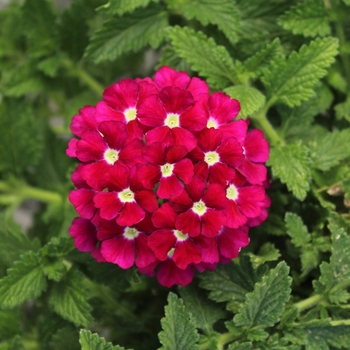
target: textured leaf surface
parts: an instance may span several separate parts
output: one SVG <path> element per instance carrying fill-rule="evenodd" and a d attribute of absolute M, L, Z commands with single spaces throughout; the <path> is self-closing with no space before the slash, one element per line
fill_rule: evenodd
<path fill-rule="evenodd" d="M 131 51 L 136 52 L 148 45 L 156 49 L 163 40 L 165 35 L 165 29 L 168 25 L 167 14 L 161 6 L 154 5 L 144 9 L 140 9 L 132 13 L 121 18 L 116 18 L 106 22 L 101 30 L 97 32 L 92 36 L 91 41 L 85 52 L 85 57 L 88 57 L 96 63 L 106 60 L 114 60 L 124 53 Z"/>
<path fill-rule="evenodd" d="M 289 56 L 288 61 L 281 57 L 272 62 L 272 68 L 264 73 L 263 81 L 266 87 L 270 104 L 282 103 L 291 107 L 297 105 L 313 96 L 313 87 L 322 77 L 326 75 L 326 69 L 332 64 L 337 53 L 338 45 L 337 39 L 333 38 L 320 38 L 313 41 L 308 45 L 302 46 L 298 53 L 294 52 Z"/>
<path fill-rule="evenodd" d="M 292 243 L 297 247 L 301 247 L 310 242 L 311 238 L 310 234 L 308 232 L 307 228 L 303 223 L 301 218 L 297 215 L 293 213 L 286 213 L 285 217 L 285 221 L 288 235 L 292 238 Z"/>
<path fill-rule="evenodd" d="M 273 261 L 277 260 L 280 256 L 280 252 L 279 251 L 274 245 L 273 243 L 268 242 L 264 244 L 263 244 L 256 255 L 252 253 L 247 253 L 250 257 L 253 267 L 256 268 L 264 263 L 269 261 Z"/>
<path fill-rule="evenodd" d="M 238 314 L 235 314 L 234 321 L 237 326 L 245 326 L 249 327 L 260 326 L 271 326 L 278 321 L 285 308 L 285 303 L 289 300 L 291 289 L 290 290 L 291 279 L 288 275 L 289 269 L 285 262 L 281 262 L 265 276 L 262 278 L 261 282 L 256 283 L 254 287 L 254 291 L 246 295 L 246 301 L 242 306 Z"/>
<path fill-rule="evenodd" d="M 0 307 L 5 308 L 11 308 L 20 304 L 28 299 L 38 297 L 47 286 L 46 278 L 36 255 L 32 252 L 28 252 L 27 254 L 23 255 L 21 260 L 16 262 L 12 268 L 8 270 L 8 275 L 0 280 Z"/>
<path fill-rule="evenodd" d="M 260 91 L 252 87 L 241 85 L 237 85 L 225 89 L 224 91 L 232 98 L 236 99 L 240 102 L 241 108 L 240 112 L 238 117 L 243 118 L 247 117 L 253 113 L 259 110 L 264 106 L 266 98 Z"/>
<path fill-rule="evenodd" d="M 297 326 L 291 332 L 294 340 L 298 342 L 301 345 L 305 345 L 307 350 L 326 350 L 330 349 L 330 346 L 334 347 L 338 349 L 344 348 L 347 349 L 350 343 L 350 326 L 341 325 L 337 326 L 332 326 L 328 320 L 315 320 L 307 323 L 295 325 Z M 289 338 L 289 334 L 287 334 L 288 339 Z"/>
<path fill-rule="evenodd" d="M 168 304 L 165 308 L 165 318 L 162 318 L 161 323 L 163 329 L 159 334 L 159 339 L 162 345 L 163 345 L 162 350 L 195 350 L 200 348 L 197 343 L 199 339 L 199 335 L 196 329 L 195 324 L 191 315 L 185 308 L 182 299 L 179 299 L 174 293 L 169 293 L 168 298 Z"/>
<path fill-rule="evenodd" d="M 200 290 L 198 290 L 192 283 L 190 285 L 184 288 L 180 288 L 180 294 L 184 301 L 186 308 L 192 315 L 197 328 L 203 329 L 206 333 L 210 333 L 212 329 L 213 324 L 220 319 L 224 318 L 225 312 L 217 305 L 204 297 Z"/>
<path fill-rule="evenodd" d="M 20 333 L 20 321 L 19 314 L 18 310 L 14 309 L 16 310 L 0 310 L 0 339 L 9 339 L 16 335 L 16 334 Z"/>
<path fill-rule="evenodd" d="M 84 350 L 123 350 L 126 348 L 118 346 L 114 346 L 112 343 L 108 342 L 103 338 L 98 336 L 98 334 L 94 333 L 94 334 L 88 330 L 86 330 L 82 329 L 80 332 L 80 336 L 79 341 L 81 345 L 81 349 Z"/>
<path fill-rule="evenodd" d="M 169 32 L 169 37 L 176 53 L 190 63 L 192 69 L 199 72 L 200 75 L 207 79 L 208 83 L 218 89 L 224 88 L 234 81 L 235 79 L 234 75 L 235 65 L 225 47 L 217 45 L 212 38 L 208 38 L 201 32 L 196 32 L 193 30 L 186 27 L 182 28 L 178 27 L 173 27 Z"/>
<path fill-rule="evenodd" d="M 312 160 L 312 167 L 318 169 L 326 171 L 333 167 L 337 165 L 343 160 L 350 157 L 350 149 L 349 145 L 350 135 L 350 128 L 339 131 L 333 131 L 332 133 L 328 133 L 327 136 L 319 137 L 312 141 L 309 146 L 310 148 L 310 153 Z"/>
<path fill-rule="evenodd" d="M 283 15 L 279 18 L 278 22 L 283 28 L 287 30 L 291 30 L 295 34 L 301 34 L 307 37 L 324 36 L 331 34 L 331 28 L 329 19 L 328 14 L 323 1 L 321 0 L 308 0 L 299 3 L 288 11 Z"/>
<path fill-rule="evenodd" d="M 234 2 L 230 0 L 216 1 L 218 0 L 186 0 L 181 2 L 181 10 L 187 19 L 196 19 L 204 26 L 211 24 L 217 25 L 219 29 L 223 31 L 227 38 L 233 43 L 237 42 L 239 35 L 239 25 L 240 19 Z"/>
<path fill-rule="evenodd" d="M 273 175 L 280 178 L 281 181 L 286 184 L 288 188 L 298 199 L 303 200 L 305 197 L 307 192 L 310 188 L 309 182 L 311 178 L 310 165 L 310 160 L 307 147 L 299 143 L 293 143 L 291 144 L 271 149 L 269 163 L 271 166 Z"/>
<path fill-rule="evenodd" d="M 92 317 L 90 313 L 91 308 L 87 300 L 87 291 L 82 283 L 83 279 L 82 273 L 73 268 L 67 274 L 64 279 L 56 283 L 52 289 L 49 300 L 50 304 L 57 313 L 67 320 L 72 322 L 78 326 L 88 327 L 92 322 Z"/>
<path fill-rule="evenodd" d="M 110 14 L 116 14 L 120 16 L 127 12 L 131 12 L 135 10 L 136 8 L 141 7 L 145 7 L 152 1 L 156 1 L 154 0 L 119 0 L 117 1 L 113 0 L 109 0 L 108 3 L 98 8 L 98 10 L 106 12 Z"/>

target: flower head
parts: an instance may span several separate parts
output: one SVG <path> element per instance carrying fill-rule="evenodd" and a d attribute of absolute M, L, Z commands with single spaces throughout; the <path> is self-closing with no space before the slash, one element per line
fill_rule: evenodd
<path fill-rule="evenodd" d="M 195 271 L 213 270 L 220 263 L 226 263 L 239 254 L 240 249 L 249 243 L 249 227 L 258 225 L 265 220 L 270 202 L 265 192 L 266 176 L 265 163 L 270 152 L 261 130 L 248 130 L 249 121 L 235 120 L 240 110 L 240 103 L 220 91 L 210 95 L 208 85 L 200 79 L 167 67 L 161 67 L 152 79 L 124 79 L 106 88 L 101 101 L 95 106 L 85 106 L 72 118 L 71 131 L 77 136 L 69 141 L 67 155 L 78 159 L 79 164 L 72 175 L 72 181 L 76 188 L 69 195 L 70 202 L 74 205 L 79 217 L 74 219 L 69 231 L 78 250 L 90 253 L 99 262 L 106 261 L 127 269 L 135 265 L 140 273 L 150 276 L 156 274 L 159 282 L 167 288 L 175 284 L 186 285 L 192 281 Z"/>

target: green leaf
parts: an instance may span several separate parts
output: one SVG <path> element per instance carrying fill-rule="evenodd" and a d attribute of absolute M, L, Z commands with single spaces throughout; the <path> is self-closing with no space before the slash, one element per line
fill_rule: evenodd
<path fill-rule="evenodd" d="M 326 75 L 326 69 L 332 64 L 337 53 L 338 45 L 337 39 L 328 37 L 323 39 L 319 38 L 313 41 L 308 45 L 303 45 L 298 53 L 294 52 L 289 56 L 288 61 L 281 57 L 271 63 L 271 69 L 264 72 L 263 81 L 268 93 L 269 105 L 282 103 L 291 107 L 295 106 L 315 95 L 313 89 L 319 79 Z"/>
<path fill-rule="evenodd" d="M 16 334 L 20 333 L 20 321 L 19 314 L 18 310 L 14 309 L 16 310 L 0 310 L 0 339 L 9 339 L 16 335 Z"/>
<path fill-rule="evenodd" d="M 283 312 L 285 307 L 285 303 L 289 300 L 291 289 L 290 290 L 291 279 L 288 275 L 289 269 L 285 262 L 281 262 L 266 275 L 262 278 L 261 282 L 256 283 L 254 287 L 254 291 L 246 295 L 246 301 L 242 306 L 238 314 L 235 314 L 234 321 L 237 326 L 244 326 L 248 327 L 263 326 L 268 327 L 274 325 L 279 319 Z"/>
<path fill-rule="evenodd" d="M 58 71 L 65 57 L 64 55 L 57 55 L 50 57 L 46 58 L 40 62 L 37 66 L 37 68 L 45 74 L 50 77 L 56 77 L 58 73 Z"/>
<path fill-rule="evenodd" d="M 306 350 L 326 350 L 330 349 L 329 345 L 338 349 L 344 348 L 348 348 L 350 343 L 350 326 L 341 325 L 337 326 L 332 326 L 329 320 L 314 320 L 306 323 L 295 324 L 293 328 L 290 332 L 294 340 L 297 340 L 299 345 L 306 345 Z M 286 336 L 289 338 L 290 336 L 287 332 Z"/>
<path fill-rule="evenodd" d="M 350 269 L 348 268 L 350 265 L 350 238 L 343 228 L 338 225 L 333 219 L 330 222 L 329 228 L 332 234 L 332 246 L 331 250 L 332 254 L 329 263 L 323 261 L 320 267 L 321 275 L 319 279 L 320 282 L 324 287 L 327 291 L 331 291 L 333 287 L 337 286 L 340 283 L 346 281 L 350 281 Z"/>
<path fill-rule="evenodd" d="M 125 13 L 134 11 L 136 8 L 141 7 L 145 7 L 151 2 L 157 0 L 119 0 L 117 1 L 111 0 L 106 4 L 101 6 L 96 10 L 101 11 L 113 15 L 117 14 L 117 15 L 121 16 Z"/>
<path fill-rule="evenodd" d="M 124 53 L 131 51 L 137 52 L 149 44 L 153 48 L 157 48 L 163 40 L 165 35 L 165 30 L 168 24 L 167 14 L 161 6 L 155 5 L 144 9 L 140 9 L 128 15 L 118 18 L 112 19 L 105 23 L 102 29 L 95 33 L 92 37 L 90 43 L 83 57 L 87 57 L 98 63 L 104 60 L 114 60 Z"/>
<path fill-rule="evenodd" d="M 195 324 L 191 315 L 186 309 L 183 303 L 182 299 L 180 299 L 173 293 L 169 293 L 168 298 L 168 304 L 165 308 L 165 317 L 161 319 L 162 331 L 158 334 L 161 344 L 163 345 L 161 349 L 166 350 L 192 350 L 199 349 L 198 343 L 199 335 L 196 329 Z"/>
<path fill-rule="evenodd" d="M 37 240 L 29 241 L 28 236 L 22 233 L 20 227 L 12 221 L 5 217 L 5 213 L 0 213 L 0 221 L 2 224 L 0 227 L 0 259 L 8 266 L 12 266 L 14 262 L 18 260 L 21 254 L 23 254 L 30 250 L 35 250 L 39 249 L 39 243 Z"/>
<path fill-rule="evenodd" d="M 208 334 L 213 333 L 212 325 L 220 319 L 224 319 L 225 313 L 218 305 L 211 301 L 206 299 L 200 291 L 192 284 L 184 288 L 179 289 L 182 298 L 183 298 L 186 308 L 192 315 L 197 328 L 204 330 Z"/>
<path fill-rule="evenodd" d="M 350 96 L 348 96 L 345 102 L 344 102 L 337 104 L 334 108 L 336 114 L 336 118 L 339 119 L 344 119 L 350 122 Z"/>
<path fill-rule="evenodd" d="M 59 315 L 78 326 L 82 326 L 87 327 L 91 324 L 93 320 L 90 312 L 91 308 L 87 300 L 87 292 L 82 282 L 84 277 L 83 274 L 73 267 L 62 280 L 54 284 L 49 298 L 49 302 L 52 307 Z"/>
<path fill-rule="evenodd" d="M 292 241 L 293 244 L 297 247 L 302 247 L 307 244 L 311 240 L 311 236 L 308 232 L 307 228 L 303 223 L 302 219 L 297 215 L 293 213 L 292 213 L 287 212 L 285 216 L 285 221 L 287 230 L 287 234 L 291 237 Z"/>
<path fill-rule="evenodd" d="M 312 167 L 321 170 L 326 171 L 339 164 L 343 160 L 350 157 L 350 149 L 348 146 L 348 142 L 350 138 L 350 128 L 339 131 L 336 130 L 324 137 L 324 136 L 314 139 L 309 145 L 310 149 L 310 153 L 312 161 Z"/>
<path fill-rule="evenodd" d="M 256 255 L 252 253 L 248 253 L 249 256 L 253 266 L 255 268 L 265 263 L 265 262 L 278 260 L 279 256 L 281 255 L 279 251 L 274 245 L 274 244 L 268 242 L 264 244 L 263 244 Z"/>
<path fill-rule="evenodd" d="M 120 346 L 114 346 L 112 343 L 108 342 L 103 338 L 98 336 L 98 334 L 94 333 L 94 334 L 88 330 L 85 330 L 83 328 L 80 332 L 80 336 L 79 341 L 81 345 L 81 350 L 125 350 L 125 348 Z"/>
<path fill-rule="evenodd" d="M 252 87 L 241 85 L 237 85 L 225 89 L 224 91 L 232 98 L 236 99 L 240 102 L 241 108 L 240 112 L 238 116 L 240 118 L 245 118 L 257 111 L 261 109 L 265 104 L 266 99 L 264 95 L 258 90 Z"/>
<path fill-rule="evenodd" d="M 177 55 L 173 47 L 165 47 L 162 51 L 162 55 L 159 60 L 158 65 L 157 63 L 156 69 L 166 65 L 171 67 L 177 70 L 188 71 L 189 73 L 190 69 L 190 65 L 183 59 Z"/>
<path fill-rule="evenodd" d="M 22 256 L 21 260 L 16 262 L 13 267 L 8 270 L 8 275 L 0 280 L 0 307 L 5 308 L 11 308 L 20 304 L 26 300 L 32 298 L 37 298 L 46 289 L 47 285 L 46 279 L 37 256 L 32 252 L 28 252 Z"/>
<path fill-rule="evenodd" d="M 237 43 L 239 36 L 240 18 L 236 6 L 234 2 L 230 0 L 224 0 L 219 2 L 216 0 L 186 0 L 181 2 L 181 9 L 180 9 L 186 18 L 190 20 L 194 18 L 198 20 L 202 25 L 206 26 L 209 24 L 217 25 L 220 30 L 224 33 L 231 43 Z"/>
<path fill-rule="evenodd" d="M 247 342 L 241 343 L 236 342 L 229 345 L 228 350 L 249 350 L 253 349 L 253 344 L 251 342 Z"/>
<path fill-rule="evenodd" d="M 219 265 L 215 271 L 203 273 L 199 276 L 201 279 L 200 285 L 201 287 L 210 291 L 209 297 L 216 302 L 226 302 L 234 300 L 238 305 L 245 301 L 245 297 L 247 293 L 253 291 L 255 282 L 260 281 L 261 275 L 253 271 L 249 257 L 244 255 L 240 257 L 240 266 L 234 263 L 226 265 Z"/>
<path fill-rule="evenodd" d="M 272 172 L 274 176 L 280 178 L 281 182 L 286 184 L 288 188 L 298 199 L 303 200 L 310 188 L 311 173 L 310 168 L 310 159 L 308 153 L 308 148 L 300 143 L 294 143 L 276 148 L 271 148 L 270 158 L 268 163 L 272 168 Z"/>
<path fill-rule="evenodd" d="M 57 46 L 57 27 L 56 16 L 53 10 L 52 3 L 46 0 L 28 0 L 24 3 L 23 10 L 23 14 L 25 21 L 25 28 L 24 33 L 28 40 L 30 54 L 35 57 L 41 57 L 49 54 L 55 51 Z"/>
<path fill-rule="evenodd" d="M 207 79 L 208 83 L 217 89 L 221 89 L 235 82 L 235 65 L 225 47 L 217 45 L 213 39 L 206 36 L 201 32 L 197 32 L 187 27 L 181 28 L 175 25 L 169 32 L 169 37 L 176 53 L 190 63 L 192 69 L 199 72 L 198 73 L 202 76 Z"/>
<path fill-rule="evenodd" d="M 60 350 L 64 349 L 75 350 L 80 350 L 81 348 L 78 339 L 78 330 L 77 330 L 72 327 L 65 327 L 60 329 L 53 335 L 51 340 L 49 344 L 49 349 L 52 350 Z"/>
<path fill-rule="evenodd" d="M 19 335 L 16 335 L 10 342 L 9 340 L 8 347 L 7 346 L 6 350 L 25 350 L 25 348 L 22 343 L 21 338 Z"/>
<path fill-rule="evenodd" d="M 250 72 L 252 77 L 255 78 L 261 75 L 265 69 L 269 68 L 271 62 L 277 58 L 282 55 L 282 47 L 279 39 L 276 38 L 263 49 L 259 51 L 249 58 L 244 62 L 244 66 L 247 71 Z"/>
<path fill-rule="evenodd" d="M 329 19 L 328 13 L 322 0 L 307 0 L 302 2 L 301 2 L 294 6 L 288 11 L 278 19 L 278 23 L 286 30 L 291 30 L 295 34 L 301 34 L 307 37 L 326 36 L 331 34 L 330 17 Z"/>
<path fill-rule="evenodd" d="M 22 100 L 4 99 L 0 105 L 0 130 L 7 130 L 2 136 L 0 140 L 0 171 L 7 172 L 14 174 L 19 175 L 29 166 L 36 165 L 40 158 L 43 146 L 40 125 L 38 118 L 35 114 L 32 106 Z"/>

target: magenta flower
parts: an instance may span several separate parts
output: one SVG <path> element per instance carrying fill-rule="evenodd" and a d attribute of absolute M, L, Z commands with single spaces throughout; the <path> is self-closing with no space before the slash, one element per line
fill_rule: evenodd
<path fill-rule="evenodd" d="M 249 242 L 249 228 L 261 224 L 267 217 L 270 200 L 265 191 L 268 182 L 265 164 L 269 155 L 269 147 L 261 131 L 255 129 L 248 131 L 249 120 L 235 120 L 240 110 L 240 103 L 221 92 L 210 93 L 208 85 L 201 79 L 189 76 L 186 72 L 178 72 L 169 67 L 161 67 L 152 79 L 123 79 L 105 89 L 102 100 L 95 106 L 85 106 L 72 118 L 71 131 L 77 136 L 69 141 L 66 152 L 69 157 L 78 158 L 79 164 L 71 176 L 75 189 L 70 192 L 69 199 L 79 216 L 73 220 L 69 230 L 77 250 L 90 253 L 98 262 L 110 262 L 126 270 L 135 265 L 139 272 L 148 276 L 156 275 L 160 284 L 167 287 L 177 284 L 184 286 L 191 282 L 196 272 L 215 269 L 218 263 L 229 263 Z"/>

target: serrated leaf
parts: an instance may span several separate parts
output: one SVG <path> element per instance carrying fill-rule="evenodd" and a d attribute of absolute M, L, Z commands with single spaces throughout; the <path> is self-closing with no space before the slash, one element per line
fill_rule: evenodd
<path fill-rule="evenodd" d="M 319 251 L 313 244 L 308 244 L 303 247 L 303 248 L 301 252 L 301 256 L 300 256 L 302 267 L 302 272 L 301 277 L 303 277 L 308 274 L 311 270 L 318 267 L 319 265 L 320 256 Z"/>
<path fill-rule="evenodd" d="M 37 68 L 45 74 L 50 77 L 56 77 L 59 69 L 65 56 L 63 55 L 57 55 L 50 57 L 46 58 L 39 63 L 38 62 Z"/>
<path fill-rule="evenodd" d="M 337 39 L 328 37 L 323 39 L 319 38 L 313 41 L 308 45 L 303 45 L 298 53 L 294 52 L 289 56 L 288 61 L 280 57 L 271 63 L 271 69 L 264 72 L 263 81 L 268 93 L 269 105 L 282 103 L 291 107 L 299 105 L 303 101 L 307 100 L 314 95 L 313 88 L 320 79 L 326 75 L 327 69 L 333 62 L 338 50 L 338 43 Z"/>
<path fill-rule="evenodd" d="M 49 299 L 49 302 L 53 309 L 57 313 L 65 319 L 79 326 L 87 327 L 92 323 L 91 308 L 87 300 L 87 291 L 82 283 L 84 275 L 75 268 L 72 268 L 62 280 L 53 285 Z"/>
<path fill-rule="evenodd" d="M 25 29 L 24 34 L 26 35 L 29 45 L 29 51 L 32 56 L 37 57 L 41 57 L 49 54 L 55 51 L 57 46 L 57 31 L 56 16 L 53 10 L 52 4 L 46 0 L 27 0 L 23 6 L 23 15 L 25 19 Z"/>
<path fill-rule="evenodd" d="M 281 44 L 279 38 L 276 38 L 263 49 L 259 51 L 251 57 L 244 62 L 244 66 L 247 71 L 250 72 L 252 77 L 255 78 L 261 75 L 263 71 L 269 67 L 272 61 L 273 61 L 282 54 L 282 49 Z"/>
<path fill-rule="evenodd" d="M 205 298 L 193 284 L 192 284 L 184 288 L 179 289 L 181 297 L 183 298 L 186 308 L 192 315 L 197 328 L 204 330 L 208 334 L 213 333 L 212 327 L 214 323 L 221 319 L 225 317 L 225 312 L 216 304 Z"/>
<path fill-rule="evenodd" d="M 40 126 L 32 107 L 22 100 L 4 99 L 0 105 L 0 130 L 7 130 L 2 136 L 0 140 L 0 171 L 7 172 L 17 175 L 19 175 L 29 166 L 35 165 L 39 160 L 43 147 Z"/>
<path fill-rule="evenodd" d="M 238 343 L 236 342 L 229 345 L 228 350 L 249 350 L 253 349 L 253 344 L 250 342 Z"/>
<path fill-rule="evenodd" d="M 173 47 L 167 47 L 162 50 L 162 55 L 160 58 L 158 63 L 155 68 L 157 69 L 163 66 L 169 66 L 177 70 L 186 71 L 190 71 L 190 65 L 183 59 L 177 55 Z"/>
<path fill-rule="evenodd" d="M 240 259 L 241 264 L 239 265 L 232 263 L 225 265 L 220 265 L 214 272 L 207 272 L 200 275 L 201 280 L 200 285 L 201 287 L 210 291 L 209 297 L 216 302 L 226 302 L 234 300 L 240 303 L 244 302 L 246 293 L 253 291 L 255 282 L 260 280 L 261 276 L 253 270 L 248 256 L 241 256 Z"/>
<path fill-rule="evenodd" d="M 272 168 L 273 175 L 280 178 L 281 182 L 286 184 L 288 188 L 299 200 L 303 200 L 310 188 L 311 173 L 310 168 L 310 164 L 311 162 L 308 153 L 308 148 L 300 143 L 292 143 L 284 146 L 276 147 L 271 149 L 270 157 L 268 163 Z"/>
<path fill-rule="evenodd" d="M 0 339 L 7 339 L 11 338 L 17 334 L 20 333 L 20 321 L 19 314 L 18 310 L 14 309 L 16 310 L 0 310 Z"/>
<path fill-rule="evenodd" d="M 340 119 L 344 119 L 350 122 L 350 96 L 348 96 L 347 100 L 344 102 L 337 104 L 334 108 L 336 114 L 336 118 L 340 120 Z"/>
<path fill-rule="evenodd" d="M 310 153 L 312 161 L 312 167 L 321 170 L 326 171 L 339 164 L 343 160 L 350 157 L 350 149 L 348 144 L 350 137 L 350 128 L 339 131 L 337 129 L 331 133 L 329 133 L 325 136 L 313 140 L 309 145 L 310 149 Z"/>
<path fill-rule="evenodd" d="M 182 300 L 177 297 L 174 293 L 169 293 L 168 298 L 168 304 L 165 308 L 165 317 L 161 319 L 162 330 L 158 336 L 162 346 L 161 350 L 194 350 L 199 349 L 198 343 L 199 335 L 197 331 L 191 314 L 186 310 Z"/>
<path fill-rule="evenodd" d="M 50 350 L 60 350 L 64 349 L 75 350 L 80 350 L 81 348 L 78 339 L 78 330 L 77 330 L 72 327 L 65 327 L 60 329 L 53 335 L 49 345 Z"/>
<path fill-rule="evenodd" d="M 90 43 L 85 52 L 84 57 L 87 57 L 98 63 L 104 60 L 114 60 L 124 53 L 132 51 L 136 52 L 149 45 L 153 48 L 157 48 L 163 40 L 165 35 L 165 30 L 168 24 L 167 14 L 162 6 L 158 5 L 154 5 L 144 9 L 140 9 L 128 15 L 118 18 L 112 19 L 105 23 L 102 29 L 94 34 L 91 39 Z"/>
<path fill-rule="evenodd" d="M 328 320 L 314 320 L 307 323 L 296 324 L 291 332 L 294 337 L 294 339 L 298 339 L 300 345 L 306 345 L 306 350 L 326 350 L 330 349 L 330 346 L 334 347 L 338 349 L 344 348 L 348 348 L 350 341 L 350 326 L 341 325 L 337 326 L 332 326 Z"/>
<path fill-rule="evenodd" d="M 80 332 L 80 336 L 79 341 L 81 345 L 81 350 L 125 350 L 125 348 L 120 346 L 114 346 L 112 343 L 108 342 L 103 338 L 98 336 L 98 334 L 94 333 L 94 334 L 88 330 L 85 330 L 83 328 Z"/>
<path fill-rule="evenodd" d="M 135 10 L 136 8 L 141 7 L 145 7 L 151 2 L 157 0 L 119 0 L 117 1 L 111 0 L 106 4 L 101 6 L 96 10 L 104 12 L 114 15 L 116 14 L 120 16 L 127 12 L 131 12 Z"/>
<path fill-rule="evenodd" d="M 269 261 L 273 261 L 277 260 L 280 256 L 280 252 L 279 251 L 274 245 L 274 244 L 268 242 L 264 244 L 263 244 L 256 255 L 252 253 L 248 253 L 249 256 L 253 266 L 255 269 L 259 266 Z"/>
<path fill-rule="evenodd" d="M 13 267 L 8 270 L 8 275 L 0 280 L 0 307 L 5 308 L 11 308 L 20 304 L 26 300 L 32 298 L 37 298 L 46 289 L 47 285 L 46 279 L 37 256 L 32 252 L 28 252 L 22 256 L 21 260 L 16 262 Z"/>
<path fill-rule="evenodd" d="M 0 221 L 2 224 L 0 227 L 0 259 L 8 266 L 12 266 L 14 262 L 18 260 L 21 254 L 23 254 L 30 250 L 34 251 L 40 248 L 39 243 L 37 240 L 30 241 L 27 235 L 23 234 L 19 226 L 5 217 L 5 213 L 0 213 Z"/>
<path fill-rule="evenodd" d="M 288 212 L 285 216 L 285 220 L 287 231 L 287 233 L 291 238 L 292 243 L 297 247 L 301 247 L 305 245 L 309 242 L 310 242 L 311 238 L 310 234 L 308 232 L 307 228 L 303 223 L 302 219 L 297 215 L 293 213 Z"/>
<path fill-rule="evenodd" d="M 187 27 L 181 28 L 175 25 L 169 32 L 169 37 L 176 53 L 190 63 L 192 69 L 196 71 L 202 76 L 207 79 L 208 83 L 217 89 L 221 89 L 235 82 L 235 65 L 225 47 L 217 45 L 213 39 L 206 36 L 201 32 L 197 32 Z"/>
<path fill-rule="evenodd" d="M 248 327 L 263 326 L 268 327 L 274 325 L 279 319 L 283 312 L 285 307 L 285 303 L 289 300 L 291 289 L 290 290 L 291 279 L 288 275 L 289 269 L 285 262 L 281 262 L 265 276 L 262 278 L 261 282 L 256 283 L 254 287 L 254 291 L 246 295 L 246 301 L 242 306 L 238 314 L 235 314 L 234 321 L 237 326 L 244 326 Z"/>
<path fill-rule="evenodd" d="M 301 34 L 307 37 L 325 36 L 331 34 L 330 19 L 327 10 L 323 1 L 321 0 L 307 0 L 302 2 L 301 2 L 294 6 L 288 11 L 278 19 L 278 23 L 286 30 L 291 30 L 295 34 Z"/>
<path fill-rule="evenodd" d="M 236 99 L 240 102 L 241 108 L 240 112 L 238 116 L 240 118 L 245 118 L 257 111 L 259 111 L 265 104 L 266 99 L 264 95 L 258 90 L 252 87 L 241 85 L 237 85 L 225 89 L 224 91 L 232 98 Z"/>
<path fill-rule="evenodd" d="M 247 335 L 248 340 L 253 341 L 265 341 L 268 336 L 268 333 L 262 329 L 250 329 Z"/>
<path fill-rule="evenodd" d="M 185 17 L 190 20 L 194 18 L 198 20 L 202 25 L 206 26 L 209 24 L 217 25 L 219 28 L 233 44 L 237 42 L 239 38 L 240 24 L 240 17 L 237 11 L 237 8 L 234 2 L 230 0 L 226 0 L 218 2 L 217 0 L 186 0 L 181 2 L 181 10 Z"/>
<path fill-rule="evenodd" d="M 329 227 L 332 233 L 332 248 L 331 250 L 332 254 L 329 263 L 323 262 L 320 267 L 321 275 L 319 279 L 320 282 L 324 287 L 327 291 L 332 291 L 332 288 L 336 286 L 341 282 L 350 280 L 350 238 L 343 228 L 337 225 L 335 221 L 331 220 Z"/>

